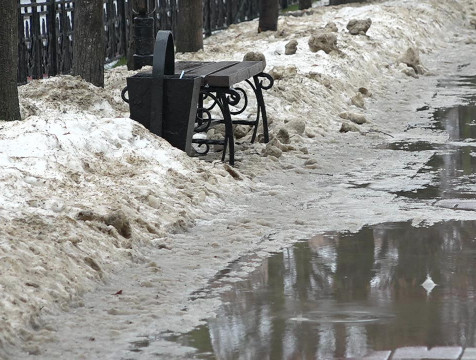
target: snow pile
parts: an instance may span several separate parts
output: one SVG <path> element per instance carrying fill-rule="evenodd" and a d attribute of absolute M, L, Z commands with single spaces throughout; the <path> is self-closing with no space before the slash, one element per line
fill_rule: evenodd
<path fill-rule="evenodd" d="M 162 246 L 168 233 L 185 230 L 198 219 L 218 212 L 226 203 L 226 194 L 252 191 L 256 185 L 249 180 L 264 170 L 288 167 L 307 154 L 307 147 L 318 142 L 333 142 L 345 122 L 347 131 L 367 131 L 379 128 L 378 119 L 367 122 L 366 101 L 383 93 L 395 81 L 404 81 L 409 76 L 418 76 L 415 69 L 399 61 L 410 47 L 423 55 L 448 43 L 463 26 L 470 27 L 470 20 L 463 16 L 476 10 L 469 0 L 445 2 L 434 0 L 420 1 L 398 0 L 366 5 L 315 8 L 300 15 L 280 17 L 278 32 L 257 33 L 257 21 L 233 26 L 227 30 L 205 40 L 205 50 L 194 54 L 177 54 L 177 60 L 241 60 L 249 50 L 258 51 L 266 55 L 267 69 L 276 79 L 275 86 L 265 94 L 273 138 L 270 143 L 240 147 L 239 178 L 221 163 L 209 163 L 188 157 L 128 118 L 128 107 L 120 100 L 120 92 L 131 72 L 121 68 L 107 72 L 106 89 L 98 89 L 74 77 L 64 76 L 32 83 L 19 89 L 24 122 L 0 123 L 0 313 L 0 350 L 29 339 L 33 330 L 40 330 L 39 315 L 68 307 L 78 296 L 93 288 L 117 269 L 142 260 L 148 246 Z M 312 52 L 308 45 L 310 37 L 331 22 L 337 27 L 336 50 Z M 371 19 L 371 25 L 365 34 L 351 35 L 346 27 L 351 19 Z M 293 39 L 296 44 L 296 54 L 285 55 L 285 46 Z M 233 241 L 223 238 L 223 245 L 233 254 Z M 310 169 L 320 166 L 310 160 L 306 166 Z M 245 140 L 250 136 L 246 128 L 242 135 Z"/>
<path fill-rule="evenodd" d="M 295 142 L 300 143 L 310 139 L 314 142 L 329 133 L 341 129 L 342 119 L 337 115 L 343 112 L 365 112 L 365 95 L 362 106 L 357 106 L 351 101 L 359 93 L 359 89 L 367 89 L 370 96 L 377 96 L 395 81 L 406 78 L 412 70 L 399 59 L 411 48 L 415 48 L 422 54 L 428 53 L 449 41 L 459 25 L 469 25 L 469 20 L 464 19 L 464 14 L 471 13 L 464 10 L 463 6 L 470 6 L 469 2 L 461 1 L 442 2 L 434 1 L 388 1 L 388 2 L 336 7 L 319 7 L 290 16 L 283 16 L 279 18 L 278 32 L 257 33 L 257 21 L 232 26 L 226 31 L 207 39 L 204 50 L 196 54 L 177 54 L 178 60 L 241 60 L 246 53 L 252 50 L 261 52 L 266 56 L 267 69 L 276 79 L 275 86 L 265 94 L 275 130 L 285 128 L 292 133 Z M 315 34 L 319 34 L 326 31 L 337 37 L 336 50 L 328 53 L 322 50 L 313 53 L 308 44 Z M 365 35 L 353 35 L 346 29 L 349 21 L 371 19 L 371 25 Z M 286 55 L 286 45 L 293 40 L 297 43 L 297 52 L 292 55 Z M 295 121 L 300 122 L 299 128 L 305 131 L 301 134 L 294 129 Z M 337 33 L 330 30 L 333 26 L 337 26 Z"/>
<path fill-rule="evenodd" d="M 75 78 L 61 77 L 30 84 L 21 88 L 23 108 L 35 109 L 35 113 L 21 122 L 0 123 L 0 182 L 2 186 L 0 197 L 0 275 L 0 306 L 2 314 L 9 314 L 0 318 L 0 348 L 20 337 L 27 339 L 28 333 L 24 326 L 36 328 L 35 319 L 40 312 L 46 312 L 52 305 L 66 309 L 71 300 L 85 291 L 93 289 L 103 277 L 131 261 L 140 261 L 140 248 L 152 240 L 189 227 L 202 212 L 222 206 L 224 189 L 233 185 L 236 180 L 225 170 L 222 164 L 210 164 L 190 158 L 161 139 L 151 134 L 140 125 L 126 118 L 101 118 L 102 115 L 122 115 L 122 106 L 111 96 L 110 91 L 95 88 Z M 240 181 L 239 191 L 247 189 L 247 181 Z"/>

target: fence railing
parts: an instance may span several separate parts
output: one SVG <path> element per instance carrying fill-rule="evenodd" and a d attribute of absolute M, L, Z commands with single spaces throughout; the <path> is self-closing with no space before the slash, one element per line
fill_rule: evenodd
<path fill-rule="evenodd" d="M 73 52 L 74 0 L 20 0 L 18 16 L 19 34 L 18 52 L 19 56 L 18 77 L 18 83 L 23 84 L 30 79 L 36 79 L 59 74 L 67 74 L 71 72 Z M 105 42 L 105 61 L 116 59 L 127 55 L 133 13 L 131 8 L 132 0 L 104 0 L 104 23 L 106 35 Z M 231 24 L 253 19 L 259 16 L 259 0 L 203 0 L 203 15 L 204 33 L 207 37 L 214 31 L 227 28 Z M 175 35 L 178 11 L 177 0 L 148 0 L 151 13 L 155 23 L 155 30 L 163 29 L 171 30 Z M 287 0 L 288 4 L 295 3 L 299 0 Z"/>
<path fill-rule="evenodd" d="M 31 78 L 36 79 L 55 75 L 59 73 L 66 74 L 71 71 L 72 61 L 72 49 L 74 14 L 74 0 L 46 0 L 40 1 L 34 0 L 24 1 L 19 5 L 18 18 L 19 37 L 18 46 L 19 63 L 18 70 L 18 81 L 21 85 Z M 105 46 L 105 59 L 113 59 L 127 54 L 128 28 L 126 15 L 128 11 L 127 6 L 127 0 L 104 0 Z"/>

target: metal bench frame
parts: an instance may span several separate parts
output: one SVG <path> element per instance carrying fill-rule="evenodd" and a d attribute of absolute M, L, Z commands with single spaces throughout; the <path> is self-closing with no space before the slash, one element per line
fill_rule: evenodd
<path fill-rule="evenodd" d="M 166 139 L 173 145 L 185 151 L 190 155 L 203 155 L 208 153 L 211 145 L 223 145 L 222 161 L 224 161 L 228 151 L 229 164 L 234 165 L 235 159 L 235 143 L 232 125 L 253 125 L 252 143 L 256 140 L 258 127 L 261 119 L 263 126 L 263 141 L 269 142 L 268 123 L 263 91 L 271 88 L 274 82 L 271 76 L 263 72 L 264 66 L 261 62 L 223 62 L 219 63 L 199 62 L 181 62 L 175 63 L 173 37 L 171 31 L 158 31 L 154 49 L 152 74 L 139 74 L 127 78 L 127 85 L 121 93 L 123 100 L 129 103 L 132 119 L 140 122 L 153 133 Z M 247 94 L 243 88 L 234 86 L 237 82 L 246 81 L 256 97 L 257 109 L 255 120 L 243 120 L 233 119 L 232 116 L 242 113 L 248 106 Z M 193 138 L 192 132 L 205 132 L 217 124 L 225 124 L 225 134 L 222 140 Z M 211 110 L 217 106 L 222 118 L 213 118 Z M 212 104 L 205 108 L 205 101 L 208 98 L 212 99 Z M 198 144 L 198 150 L 193 150 L 191 142 Z M 167 92 L 184 95 L 171 97 Z M 240 106 L 240 101 L 244 104 L 236 111 L 232 107 Z M 184 138 L 177 141 L 181 131 Z M 129 90 L 129 98 L 124 97 Z"/>

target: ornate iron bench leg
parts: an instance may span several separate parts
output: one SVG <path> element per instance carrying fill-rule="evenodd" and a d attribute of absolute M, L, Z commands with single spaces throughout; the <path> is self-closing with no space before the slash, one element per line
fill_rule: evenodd
<path fill-rule="evenodd" d="M 269 141 L 268 123 L 266 109 L 264 100 L 262 90 L 268 90 L 273 86 L 274 82 L 273 78 L 269 74 L 261 73 L 253 76 L 253 84 L 250 80 L 246 80 L 253 90 L 255 94 L 257 102 L 257 115 L 255 123 L 252 137 L 251 142 L 253 143 L 255 141 L 259 124 L 260 116 L 262 119 L 263 125 L 263 129 L 264 141 L 267 142 Z M 263 84 L 263 80 L 260 80 L 260 78 L 264 78 L 270 83 L 266 84 Z"/>
<path fill-rule="evenodd" d="M 240 101 L 240 94 L 233 89 L 216 87 L 202 87 L 200 97 L 199 97 L 195 128 L 195 133 L 206 133 L 209 129 L 218 124 L 224 124 L 225 128 L 225 134 L 223 140 L 211 139 L 195 139 L 192 141 L 200 147 L 204 145 L 205 151 L 196 150 L 197 155 L 203 155 L 207 154 L 212 144 L 219 145 L 223 145 L 222 161 L 225 161 L 226 153 L 228 149 L 230 165 L 234 165 L 234 145 L 233 124 L 231 116 L 233 114 L 230 109 L 230 105 L 234 106 Z M 223 118 L 213 118 L 211 111 L 216 105 L 219 109 Z M 206 106 L 204 101 L 208 96 L 212 101 L 211 106 Z"/>
<path fill-rule="evenodd" d="M 230 108 L 229 109 L 230 102 L 227 96 L 227 92 L 220 92 L 220 99 L 222 104 L 222 108 L 225 128 L 225 141 L 222 158 L 222 161 L 224 161 L 226 152 L 228 146 L 229 157 L 229 161 L 230 165 L 234 165 L 234 138 Z"/>
<path fill-rule="evenodd" d="M 262 90 L 269 90 L 273 85 L 274 81 L 272 77 L 264 72 L 253 76 L 253 83 L 251 79 L 245 80 L 252 88 L 257 100 L 257 113 L 255 121 L 243 120 L 233 120 L 231 115 L 237 115 L 241 113 L 246 109 L 248 102 L 246 92 L 240 88 L 230 88 L 202 86 L 201 93 L 199 100 L 197 114 L 196 132 L 206 132 L 212 125 L 221 123 L 225 125 L 225 136 L 223 141 L 215 140 L 197 139 L 192 142 L 206 146 L 206 151 L 198 153 L 203 155 L 208 152 L 210 144 L 223 144 L 222 162 L 225 160 L 227 149 L 229 156 L 229 163 L 234 166 L 234 143 L 233 124 L 241 124 L 254 126 L 251 142 L 255 141 L 260 118 L 262 118 L 264 139 L 265 143 L 269 141 L 268 123 L 266 110 Z M 216 106 L 217 104 L 223 117 L 222 119 L 213 119 L 210 111 Z M 204 106 L 204 99 L 209 96 L 213 101 L 211 106 L 207 107 Z M 243 98 L 244 104 L 237 110 L 231 110 L 229 106 L 236 107 Z M 209 119 L 205 120 L 205 115 Z"/>

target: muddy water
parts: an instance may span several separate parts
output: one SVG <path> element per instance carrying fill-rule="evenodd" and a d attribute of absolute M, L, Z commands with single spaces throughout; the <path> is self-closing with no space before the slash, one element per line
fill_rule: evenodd
<path fill-rule="evenodd" d="M 207 326 L 201 327 L 179 339 L 180 343 L 197 348 L 196 359 L 303 359 L 314 358 L 323 359 L 359 357 L 375 351 L 392 350 L 407 346 L 475 346 L 476 310 L 473 306 L 476 295 L 476 222 L 445 222 L 426 228 L 414 228 L 408 223 L 393 223 L 363 228 L 359 233 L 330 233 L 314 237 L 271 257 L 245 281 L 233 284 L 232 290 L 223 295 L 224 304 L 215 318 L 209 320 Z M 428 275 L 437 286 L 422 287 Z"/>
<path fill-rule="evenodd" d="M 380 354 L 384 358 L 400 348 L 412 346 L 476 348 L 476 310 L 472 304 L 476 296 L 476 221 L 461 222 L 453 221 L 440 223 L 426 228 L 415 228 L 409 223 L 387 223 L 364 228 L 357 233 L 328 233 L 311 238 L 269 258 L 244 281 L 229 282 L 230 289 L 221 296 L 223 303 L 215 318 L 207 320 L 207 324 L 183 336 L 168 338 L 197 350 L 194 357 L 200 359 L 313 359 L 358 358 L 371 354 Z M 442 145 L 424 141 L 391 143 L 388 147 L 396 151 L 434 151 L 434 155 L 415 177 L 429 180 L 427 185 L 415 190 L 395 193 L 412 201 L 426 200 L 435 203 L 444 199 L 476 199 L 476 97 L 465 97 L 466 104 L 434 111 L 428 128 L 448 134 L 448 141 Z M 462 77 L 442 82 L 441 87 L 455 86 L 476 87 L 476 78 Z M 232 264 L 227 271 L 239 270 L 240 264 Z M 221 285 L 226 277 L 227 273 L 220 275 Z"/>

